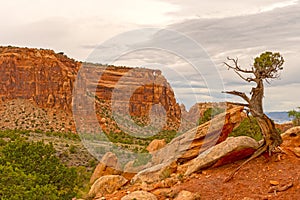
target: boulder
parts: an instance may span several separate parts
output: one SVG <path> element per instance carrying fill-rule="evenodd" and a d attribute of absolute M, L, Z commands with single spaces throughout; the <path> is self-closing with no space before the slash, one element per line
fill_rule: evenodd
<path fill-rule="evenodd" d="M 126 164 L 124 167 L 124 173 L 127 173 L 136 174 L 141 171 L 151 167 L 152 166 L 151 163 L 148 162 L 147 164 L 143 165 L 135 166 L 135 160 L 131 160 L 133 161 L 130 161 L 127 163 Z"/>
<path fill-rule="evenodd" d="M 298 157 L 300 157 L 300 126 L 299 126 L 288 129 L 285 133 L 282 134 L 283 142 L 283 144 L 281 146 L 286 149 L 292 152 Z"/>
<path fill-rule="evenodd" d="M 281 135 L 283 139 L 293 137 L 297 137 L 295 136 L 300 135 L 300 126 L 295 126 L 297 127 L 293 127 L 289 129 L 286 131 Z"/>
<path fill-rule="evenodd" d="M 296 147 L 292 148 L 293 153 L 298 157 L 300 158 L 300 147 Z"/>
<path fill-rule="evenodd" d="M 148 146 L 146 149 L 147 150 L 151 153 L 156 151 L 162 148 L 166 145 L 166 143 L 165 139 L 160 140 L 156 139 L 154 139 Z"/>
<path fill-rule="evenodd" d="M 195 200 L 200 199 L 199 196 L 199 195 L 193 193 L 185 190 L 181 190 L 183 191 L 180 191 L 176 198 L 173 200 Z"/>
<path fill-rule="evenodd" d="M 88 196 L 92 196 L 100 193 L 102 195 L 106 194 L 110 194 L 114 192 L 124 185 L 129 181 L 122 176 L 118 175 L 105 175 L 107 176 L 103 176 L 95 181 L 90 190 L 88 194 L 90 195 Z"/>
<path fill-rule="evenodd" d="M 139 200 L 157 200 L 157 197 L 151 193 L 143 191 L 137 191 L 133 192 L 127 195 L 120 199 L 123 200 L 134 200 L 132 199 Z"/>
<path fill-rule="evenodd" d="M 168 144 L 163 148 L 158 150 L 151 155 L 153 155 L 152 162 L 153 164 L 170 163 L 176 159 L 179 163 L 184 163 L 198 156 L 202 152 L 219 143 L 225 140 L 232 131 L 234 127 L 242 121 L 244 117 L 243 112 L 243 107 L 238 106 L 228 110 L 226 113 L 219 114 L 212 120 L 190 130 L 179 136 L 175 138 Z"/>
<path fill-rule="evenodd" d="M 252 138 L 245 136 L 241 136 L 239 137 L 230 137 L 223 142 L 201 153 L 198 157 L 187 163 L 186 162 L 187 167 L 187 171 L 185 173 L 187 176 L 204 168 L 210 167 L 218 161 L 223 158 L 223 159 L 222 163 L 226 163 L 234 161 L 231 159 L 233 159 L 237 160 L 250 155 L 255 152 L 255 150 L 259 147 L 259 143 Z M 252 148 L 252 151 L 244 151 L 249 149 L 251 150 Z M 237 153 L 239 152 L 244 152 L 242 153 Z"/>
<path fill-rule="evenodd" d="M 173 173 L 176 171 L 177 167 L 176 161 L 172 163 L 167 165 L 163 163 L 163 164 L 156 165 L 141 171 L 134 176 L 131 181 L 133 183 L 138 183 L 136 182 L 144 183 L 142 182 L 149 184 L 159 182 L 164 179 L 168 177 Z"/>
<path fill-rule="evenodd" d="M 95 180 L 96 180 L 102 176 L 107 175 L 120 175 L 121 172 L 120 172 L 118 164 L 118 160 L 117 156 L 113 153 L 111 152 L 107 152 L 102 158 L 101 160 L 95 169 L 90 179 L 90 184 L 93 184 Z"/>

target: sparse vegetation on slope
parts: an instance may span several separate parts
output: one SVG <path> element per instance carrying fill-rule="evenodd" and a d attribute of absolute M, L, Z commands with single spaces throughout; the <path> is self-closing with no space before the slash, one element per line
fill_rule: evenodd
<path fill-rule="evenodd" d="M 76 181 L 78 176 L 75 168 L 69 168 L 62 164 L 59 159 L 55 155 L 55 150 L 52 144 L 48 144 L 46 145 L 41 142 L 27 142 L 21 139 L 19 139 L 8 143 L 1 148 L 0 169 L 2 176 L 0 183 L 1 186 L 0 193 L 1 198 L 6 199 L 69 199 L 75 196 L 77 191 L 75 186 L 81 184 Z"/>
<path fill-rule="evenodd" d="M 33 132 L 25 130 L 2 130 L 0 133 L 0 172 L 6 177 L 0 180 L 0 199 L 70 199 L 76 196 L 82 196 L 89 187 L 88 180 L 97 162 L 85 149 L 80 142 L 78 135 L 72 133 L 42 132 Z"/>
<path fill-rule="evenodd" d="M 203 116 L 199 119 L 198 124 L 199 125 L 200 125 L 206 122 L 211 120 L 214 117 L 219 114 L 224 112 L 225 110 L 224 108 L 214 107 L 210 108 L 208 108 L 203 114 Z"/>

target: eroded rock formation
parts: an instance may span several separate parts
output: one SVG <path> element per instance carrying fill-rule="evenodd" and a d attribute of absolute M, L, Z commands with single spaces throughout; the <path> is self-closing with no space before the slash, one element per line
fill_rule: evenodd
<path fill-rule="evenodd" d="M 176 101 L 173 91 L 169 84 L 159 70 L 155 70 L 135 68 L 93 65 L 79 62 L 69 58 L 62 53 L 56 53 L 52 50 L 24 48 L 10 47 L 0 47 L 0 102 L 16 99 L 22 99 L 29 100 L 35 105 L 40 108 L 48 108 L 72 112 L 72 96 L 76 78 L 80 69 L 91 70 L 81 78 L 89 80 L 82 83 L 81 88 L 83 91 L 83 96 L 88 96 L 91 88 L 96 88 L 96 99 L 100 101 L 96 104 L 97 114 L 101 126 L 106 132 L 119 131 L 117 124 L 110 115 L 113 111 L 129 113 L 129 117 L 135 120 L 136 124 L 148 125 L 152 121 L 148 114 L 155 113 L 166 118 L 164 123 L 162 129 L 178 129 L 180 122 L 180 108 Z M 96 75 L 96 79 L 90 79 L 92 77 Z M 152 119 L 157 119 L 153 116 Z"/>
<path fill-rule="evenodd" d="M 42 107 L 60 108 L 64 110 L 71 110 L 72 94 L 72 89 L 80 63 L 73 60 L 62 54 L 55 54 L 55 52 L 51 50 L 7 47 L 0 47 L 0 98 L 2 101 L 21 98 L 22 99 L 27 99 L 31 100 L 39 106 Z"/>

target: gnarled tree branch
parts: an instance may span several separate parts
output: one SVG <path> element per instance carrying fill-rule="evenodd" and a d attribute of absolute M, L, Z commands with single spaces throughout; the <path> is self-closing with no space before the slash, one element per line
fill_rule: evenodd
<path fill-rule="evenodd" d="M 224 63 L 228 68 L 229 69 L 233 69 L 234 71 L 239 77 L 248 82 L 252 82 L 251 81 L 255 82 L 255 79 L 251 77 L 249 77 L 245 78 L 241 73 L 254 74 L 254 70 L 253 68 L 250 70 L 246 70 L 241 68 L 238 64 L 238 58 L 236 59 L 231 58 L 227 57 L 227 60 L 231 61 L 232 63 L 233 61 L 233 65 L 231 65 L 225 62 Z"/>
<path fill-rule="evenodd" d="M 250 103 L 250 99 L 249 98 L 245 93 L 236 91 L 226 91 L 221 93 L 225 93 L 230 94 L 238 96 L 242 98 L 249 104 Z"/>

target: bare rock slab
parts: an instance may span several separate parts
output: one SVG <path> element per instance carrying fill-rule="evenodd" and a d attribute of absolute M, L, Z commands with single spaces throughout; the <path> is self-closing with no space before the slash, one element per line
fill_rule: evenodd
<path fill-rule="evenodd" d="M 223 142 L 207 150 L 202 153 L 196 158 L 191 161 L 191 162 L 187 163 L 188 166 L 185 175 L 189 175 L 202 169 L 208 167 L 212 166 L 214 164 L 220 159 L 233 152 L 236 152 L 244 149 L 248 149 L 250 148 L 256 150 L 259 146 L 258 142 L 251 138 L 246 136 L 241 136 L 239 137 L 230 137 L 228 138 Z"/>

